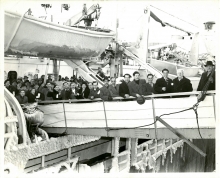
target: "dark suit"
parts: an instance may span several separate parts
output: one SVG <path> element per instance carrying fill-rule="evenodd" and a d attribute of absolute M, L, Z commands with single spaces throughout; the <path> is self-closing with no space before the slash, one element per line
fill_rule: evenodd
<path fill-rule="evenodd" d="M 119 85 L 113 86 L 114 85 L 109 85 L 109 88 L 108 88 L 112 97 L 118 97 L 119 95 Z"/>
<path fill-rule="evenodd" d="M 173 91 L 174 93 L 181 92 L 191 92 L 193 90 L 192 85 L 189 79 L 188 79 L 184 77 L 179 81 L 178 77 L 174 79 L 173 82 Z M 179 96 L 182 97 L 187 97 L 187 95 L 183 95 L 185 96 Z M 176 97 L 175 95 L 174 97 Z"/>
<path fill-rule="evenodd" d="M 71 89 L 63 89 L 61 92 L 61 96 L 62 100 L 66 100 L 71 99 L 71 93 L 72 95 Z"/>
<path fill-rule="evenodd" d="M 52 96 L 54 100 L 62 100 L 62 96 L 61 93 L 60 95 L 58 91 L 54 90 L 53 91 Z M 62 91 L 61 90 L 61 92 L 62 92 Z"/>
<path fill-rule="evenodd" d="M 88 98 L 92 99 L 91 98 L 92 95 L 94 98 L 100 98 L 100 90 L 97 86 L 97 88 L 95 91 L 94 88 L 90 90 L 90 93 Z M 98 95 L 98 93 L 99 93 L 99 94 Z"/>
<path fill-rule="evenodd" d="M 127 83 L 125 81 L 121 81 L 123 82 L 119 85 L 119 94 L 121 97 L 125 97 L 125 93 L 126 94 L 130 95 L 130 93 L 128 85 L 128 84 L 131 82 Z"/>
<path fill-rule="evenodd" d="M 105 101 L 108 101 L 109 99 L 110 96 L 111 98 L 111 94 L 109 90 L 106 86 L 102 86 L 104 87 L 100 88 L 100 98 Z"/>
<path fill-rule="evenodd" d="M 198 91 L 202 91 L 203 88 L 206 84 L 210 75 L 210 73 L 208 77 L 207 74 L 209 73 L 205 72 L 202 74 L 200 81 L 199 80 L 199 84 L 197 90 Z M 208 89 L 209 90 L 215 90 L 215 71 L 212 77 L 213 79 L 213 83 L 210 82 Z"/>
<path fill-rule="evenodd" d="M 156 93 L 154 89 L 154 85 L 156 84 L 153 84 L 153 87 L 151 84 L 147 83 L 146 85 L 147 89 L 147 95 L 155 94 Z"/>
<path fill-rule="evenodd" d="M 139 83 L 138 85 L 134 80 L 128 84 L 129 89 L 130 93 L 130 95 L 136 97 L 136 94 L 143 95 L 147 95 L 147 91 L 146 80 L 142 79 L 141 80 L 140 78 Z"/>
<path fill-rule="evenodd" d="M 28 103 L 31 103 L 36 102 L 36 97 L 37 95 L 36 94 L 32 94 L 30 91 L 27 96 L 28 98 Z"/>
<path fill-rule="evenodd" d="M 21 95 L 17 95 L 19 96 L 16 96 L 16 98 L 20 104 L 24 104 L 28 103 L 28 99 L 27 96 L 21 97 Z"/>
<path fill-rule="evenodd" d="M 80 99 L 80 97 L 79 90 L 81 89 L 75 88 L 75 92 L 74 93 L 72 89 L 70 89 L 70 99 Z"/>
<path fill-rule="evenodd" d="M 173 83 L 171 79 L 169 78 L 168 77 L 166 82 L 165 80 L 163 77 L 158 79 L 157 80 L 154 86 L 154 90 L 159 94 L 170 93 L 172 92 L 172 85 Z M 161 88 L 166 87 L 166 91 L 161 90 L 163 89 Z"/>
<path fill-rule="evenodd" d="M 79 91 L 79 99 L 84 99 L 88 98 L 90 91 L 90 89 L 89 88 L 85 88 L 84 92 L 83 90 L 82 92 L 82 87 Z"/>

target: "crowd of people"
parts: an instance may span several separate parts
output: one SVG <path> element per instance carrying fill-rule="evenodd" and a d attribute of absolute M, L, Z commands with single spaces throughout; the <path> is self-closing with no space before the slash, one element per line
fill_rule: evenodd
<path fill-rule="evenodd" d="M 120 84 L 116 84 L 116 77 L 108 78 L 103 78 L 104 86 L 99 89 L 97 81 L 91 82 L 87 82 L 80 77 L 78 78 L 71 77 L 70 80 L 67 76 L 64 81 L 60 75 L 59 80 L 64 82 L 62 87 L 53 82 L 51 77 L 48 78 L 44 85 L 44 76 L 38 79 L 32 79 L 29 81 L 27 76 L 24 76 L 24 78 L 19 77 L 18 79 L 13 81 L 7 80 L 5 82 L 5 86 L 10 92 L 14 94 L 20 104 L 31 103 L 35 102 L 39 100 L 43 101 L 46 100 L 58 100 L 81 99 L 91 99 L 100 98 L 106 101 L 111 101 L 115 97 L 119 97 L 128 98 L 131 96 L 138 98 L 138 97 L 143 96 L 154 94 L 176 93 L 181 92 L 191 92 L 193 88 L 190 80 L 184 76 L 184 71 L 181 69 L 177 70 L 177 77 L 173 80 L 168 77 L 169 71 L 167 68 L 162 70 L 163 77 L 157 79 L 155 83 L 153 83 L 155 77 L 151 74 L 147 74 L 147 83 L 145 79 L 140 79 L 140 74 L 137 70 L 133 74 L 133 81 L 130 81 L 132 75 L 128 74 L 124 74 L 124 80 L 122 80 Z M 198 91 L 202 91 L 208 80 L 210 82 L 208 90 L 215 90 L 215 73 L 211 76 L 214 66 L 212 62 L 208 61 L 205 66 L 207 71 L 203 73 L 197 88 Z M 184 95 L 179 97 L 188 97 Z"/>

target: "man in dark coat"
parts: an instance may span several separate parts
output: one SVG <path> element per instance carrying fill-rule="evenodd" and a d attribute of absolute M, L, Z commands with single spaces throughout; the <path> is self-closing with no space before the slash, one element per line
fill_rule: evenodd
<path fill-rule="evenodd" d="M 169 70 L 167 69 L 163 69 L 162 72 L 163 73 L 163 77 L 162 78 L 158 78 L 154 86 L 155 91 L 159 94 L 171 93 L 172 92 L 173 82 L 169 77 L 168 79 Z"/>
<path fill-rule="evenodd" d="M 98 87 L 98 82 L 95 81 L 92 83 L 93 87 L 90 91 L 89 98 L 89 99 L 100 98 L 100 89 Z"/>
<path fill-rule="evenodd" d="M 116 85 L 116 79 L 117 78 L 113 77 L 111 79 L 111 85 L 109 85 L 109 88 L 108 88 L 110 92 L 112 97 L 118 97 L 119 95 L 119 85 Z"/>
<path fill-rule="evenodd" d="M 77 83 L 73 82 L 70 84 L 70 99 L 80 99 L 79 88 L 78 90 Z"/>
<path fill-rule="evenodd" d="M 147 95 L 155 94 L 156 93 L 154 89 L 154 85 L 155 85 L 153 82 L 153 77 L 155 77 L 151 74 L 149 74 L 147 75 L 148 83 L 146 84 L 147 88 Z"/>
<path fill-rule="evenodd" d="M 215 71 L 212 76 L 211 78 L 210 75 L 212 71 L 213 69 L 214 71 L 214 66 L 212 62 L 213 61 L 207 61 L 206 66 L 205 64 L 206 70 L 207 71 L 203 73 L 199 82 L 199 84 L 197 90 L 198 91 L 202 91 L 204 87 L 208 81 L 209 79 L 210 83 L 209 86 L 207 90 L 215 90 Z M 210 80 L 209 78 L 210 76 Z"/>
<path fill-rule="evenodd" d="M 182 69 L 178 69 L 177 72 L 177 76 L 173 81 L 173 91 L 174 93 L 181 92 L 189 92 L 193 91 L 192 85 L 190 80 L 188 78 L 184 77 L 184 71 Z M 174 98 L 179 97 L 187 97 L 190 95 L 184 95 L 180 96 L 173 96 Z"/>
<path fill-rule="evenodd" d="M 130 95 L 135 97 L 139 97 L 143 95 L 147 95 L 147 91 L 146 80 L 142 79 L 140 79 L 140 73 L 136 71 L 133 74 L 134 80 L 128 84 L 130 93 Z"/>
<path fill-rule="evenodd" d="M 25 90 L 21 89 L 19 95 L 16 96 L 16 98 L 20 104 L 24 104 L 28 103 L 28 99 L 26 95 L 25 97 Z"/>
<path fill-rule="evenodd" d="M 71 91 L 70 86 L 68 82 L 64 82 L 63 85 L 63 90 L 61 92 L 61 96 L 62 100 L 66 100 L 71 99 Z M 72 83 L 71 84 L 72 86 Z"/>
<path fill-rule="evenodd" d="M 108 78 L 105 78 L 104 81 L 104 85 L 101 89 L 100 87 L 100 98 L 105 101 L 111 101 L 112 99 L 111 92 L 110 94 L 109 87 L 109 83 Z"/>
<path fill-rule="evenodd" d="M 130 82 L 131 75 L 129 74 L 125 74 L 124 76 L 124 80 L 122 82 L 119 86 L 119 94 L 121 97 L 128 98 L 130 97 L 130 93 L 128 85 Z"/>

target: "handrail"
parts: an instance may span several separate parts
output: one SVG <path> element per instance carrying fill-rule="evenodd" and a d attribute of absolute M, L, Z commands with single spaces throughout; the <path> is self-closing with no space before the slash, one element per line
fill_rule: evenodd
<path fill-rule="evenodd" d="M 26 146 L 27 144 L 27 137 L 26 122 L 25 117 L 23 113 L 23 111 L 19 103 L 15 97 L 5 88 L 4 89 L 4 95 L 6 99 L 10 105 L 14 110 L 16 114 L 18 121 L 19 124 L 18 133 L 22 135 L 23 141 L 23 143 L 22 144 Z"/>
<path fill-rule="evenodd" d="M 64 103 L 74 103 L 89 102 L 93 102 L 102 101 L 102 99 L 100 98 L 96 98 L 92 100 L 90 99 L 77 99 L 61 100 L 56 100 L 40 101 L 37 103 L 41 104 L 47 104 Z M 192 91 L 194 92 L 189 92 L 173 93 L 159 94 L 155 94 L 144 96 L 144 98 L 158 98 L 168 96 L 170 97 L 175 96 L 193 95 L 197 95 L 200 94 L 201 91 Z M 115 97 L 114 96 L 113 101 L 124 100 L 136 99 L 136 97 L 130 96 L 129 98 L 125 98 L 118 96 L 120 97 Z M 205 94 L 214 94 L 217 92 L 214 90 L 210 91 L 209 91 Z"/>

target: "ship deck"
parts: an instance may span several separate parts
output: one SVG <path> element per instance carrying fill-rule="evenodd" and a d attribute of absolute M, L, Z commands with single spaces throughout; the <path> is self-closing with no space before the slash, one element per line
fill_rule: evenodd
<path fill-rule="evenodd" d="M 192 107 L 197 101 L 197 97 L 194 95 L 199 92 L 190 92 L 191 97 L 177 98 L 160 98 L 163 96 L 167 96 L 167 94 L 163 95 L 150 95 L 148 97 L 143 105 L 138 105 L 136 101 L 122 101 L 121 97 L 114 98 L 114 100 L 110 102 L 104 102 L 100 99 L 96 99 L 93 101 L 87 99 L 81 100 L 43 101 L 39 107 L 44 113 L 44 120 L 43 129 L 50 133 L 60 134 L 66 131 L 67 134 L 74 134 L 91 135 L 112 137 L 135 138 L 159 139 L 174 138 L 174 139 L 178 137 L 168 129 L 168 128 L 158 121 L 154 124 L 156 116 L 180 111 Z M 179 132 L 186 137 L 190 139 L 199 139 L 201 138 L 198 131 L 198 126 L 195 114 L 193 110 L 189 110 L 176 114 L 162 116 L 161 119 L 162 119 Z M 204 101 L 200 102 L 197 110 L 198 112 L 198 118 L 199 128 L 202 138 L 210 139 L 215 137 L 215 94 L 209 94 Z M 178 95 L 186 95 L 186 93 L 182 93 Z M 168 94 L 172 96 L 177 94 Z"/>

